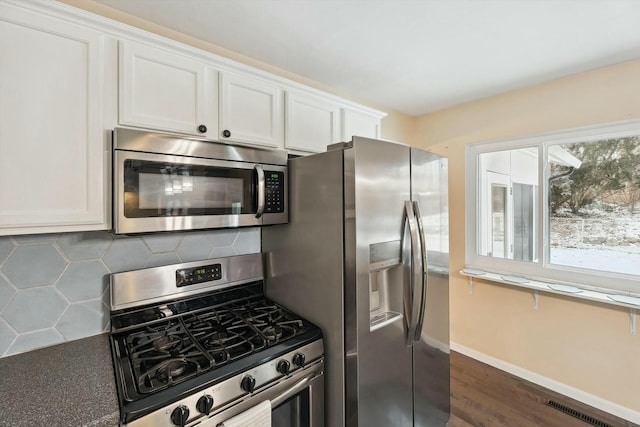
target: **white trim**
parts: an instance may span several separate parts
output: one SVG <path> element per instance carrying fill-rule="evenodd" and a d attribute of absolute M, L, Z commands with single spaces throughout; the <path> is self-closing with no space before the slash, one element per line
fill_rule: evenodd
<path fill-rule="evenodd" d="M 576 400 L 608 413 L 622 418 L 640 425 L 640 412 L 634 410 L 596 396 L 528 370 L 488 355 L 454 342 L 451 342 L 450 347 L 452 350 L 528 381 Z"/>
<path fill-rule="evenodd" d="M 636 304 L 636 301 L 640 301 L 638 294 L 616 292 L 610 289 L 603 288 L 599 288 L 576 282 L 564 282 L 556 281 L 552 283 L 547 280 L 539 280 L 534 277 L 524 276 L 520 274 L 511 272 L 489 271 L 476 267 L 467 268 L 460 270 L 460 274 L 471 278 L 474 277 L 480 280 L 511 286 L 530 289 L 577 299 L 582 299 L 610 305 L 620 306 L 632 309 L 640 308 L 640 304 Z M 563 290 L 562 287 L 556 285 L 564 285 L 574 289 L 567 289 Z M 510 276 L 510 280 L 504 280 L 506 276 Z M 511 280 L 516 277 L 521 280 L 516 281 Z"/>

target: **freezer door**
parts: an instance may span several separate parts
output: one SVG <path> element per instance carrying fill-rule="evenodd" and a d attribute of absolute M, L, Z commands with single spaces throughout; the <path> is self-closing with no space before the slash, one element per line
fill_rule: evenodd
<path fill-rule="evenodd" d="M 449 357 L 449 263 L 448 187 L 447 159 L 431 153 L 411 148 L 411 176 L 412 198 L 420 214 L 420 221 L 427 251 L 427 277 L 420 319 L 416 334 L 413 355 L 414 373 L 414 422 L 416 427 L 428 427 L 445 426 L 449 417 L 450 408 Z"/>
<path fill-rule="evenodd" d="M 410 200 L 410 165 L 409 147 L 363 138 L 354 137 L 352 148 L 345 150 L 345 285 L 346 425 L 374 427 L 413 426 L 412 371 L 412 347 L 406 344 L 406 318 L 403 307 L 403 294 L 408 273 L 400 261 L 400 252 L 405 201 Z"/>

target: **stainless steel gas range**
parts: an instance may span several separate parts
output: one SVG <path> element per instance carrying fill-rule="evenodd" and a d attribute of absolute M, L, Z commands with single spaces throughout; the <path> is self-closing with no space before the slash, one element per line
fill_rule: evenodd
<path fill-rule="evenodd" d="M 222 425 L 252 425 L 250 421 L 242 422 L 261 411 L 268 411 L 264 425 L 320 427 L 324 425 L 324 348 L 320 329 L 293 313 L 265 298 L 264 293 L 261 254 L 250 254 L 111 274 L 111 345 L 121 413 L 121 426 L 189 426 L 210 427 Z"/>

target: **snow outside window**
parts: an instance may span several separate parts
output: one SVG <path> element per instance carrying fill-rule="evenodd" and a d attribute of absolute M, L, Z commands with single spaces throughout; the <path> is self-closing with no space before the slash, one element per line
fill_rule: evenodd
<path fill-rule="evenodd" d="M 574 283 L 598 290 L 610 290 L 640 293 L 640 122 L 627 122 L 612 125 L 587 128 L 517 140 L 468 145 L 467 154 L 467 266 L 485 270 L 524 276 L 532 279 Z"/>

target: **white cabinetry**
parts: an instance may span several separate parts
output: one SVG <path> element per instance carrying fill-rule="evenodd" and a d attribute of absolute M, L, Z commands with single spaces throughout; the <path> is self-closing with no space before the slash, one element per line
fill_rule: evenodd
<path fill-rule="evenodd" d="M 225 71 L 220 73 L 220 86 L 219 113 L 220 140 L 237 142 L 263 146 L 271 148 L 282 148 L 284 141 L 283 90 L 277 83 L 234 72 Z"/>
<path fill-rule="evenodd" d="M 115 45 L 101 32 L 7 2 L 1 2 L 0 10 L 0 235 L 105 229 L 109 227 L 107 190 L 108 146 L 108 134 L 102 127 L 111 101 L 106 95 L 107 80 L 116 76 L 110 72 L 107 63 L 115 63 Z M 107 61 L 108 51 L 114 56 Z"/>
<path fill-rule="evenodd" d="M 317 96 L 289 90 L 286 95 L 285 124 L 285 148 L 290 151 L 307 153 L 324 152 L 327 146 L 340 141 L 340 105 L 336 102 Z"/>
<path fill-rule="evenodd" d="M 118 125 L 189 134 L 212 140 L 226 141 L 268 148 L 284 148 L 297 155 L 325 151 L 328 144 L 351 139 L 353 134 L 379 138 L 382 113 L 289 80 L 55 1 L 0 0 L 0 235 L 110 229 L 110 131 Z"/>
<path fill-rule="evenodd" d="M 204 63 L 163 49 L 129 41 L 120 42 L 119 122 L 123 125 L 197 135 L 212 139 L 217 138 L 217 74 L 215 70 Z"/>
<path fill-rule="evenodd" d="M 371 113 L 366 111 L 349 108 L 343 108 L 342 113 L 342 139 L 345 141 L 350 141 L 353 136 L 362 136 L 376 139 L 380 137 L 380 131 L 382 114 Z"/>

